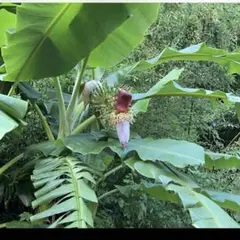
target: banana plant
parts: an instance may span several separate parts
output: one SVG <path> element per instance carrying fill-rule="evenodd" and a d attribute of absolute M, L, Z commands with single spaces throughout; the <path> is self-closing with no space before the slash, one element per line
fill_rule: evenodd
<path fill-rule="evenodd" d="M 229 74 L 240 73 L 239 53 L 228 53 L 223 50 L 208 47 L 203 43 L 180 50 L 167 48 L 153 59 L 143 60 L 108 74 L 96 75 L 99 69 L 109 69 L 122 61 L 143 40 L 145 32 L 157 17 L 159 4 L 89 4 L 85 3 L 45 4 L 26 4 L 16 7 L 16 30 L 7 32 L 7 38 L 2 48 L 3 64 L 3 80 L 13 82 L 9 95 L 20 92 L 34 108 L 42 123 L 49 141 L 30 146 L 23 155 L 29 161 L 20 168 L 31 176 L 31 180 L 35 190 L 35 198 L 32 203 L 35 213 L 30 219 L 33 224 L 41 220 L 50 228 L 62 227 L 71 228 L 82 228 L 93 227 L 99 203 L 103 198 L 120 191 L 119 186 L 99 196 L 99 186 L 111 175 L 123 168 L 129 168 L 147 178 L 152 184 L 140 184 L 137 191 L 143 191 L 160 200 L 181 204 L 190 214 L 193 226 L 199 228 L 240 228 L 238 224 L 221 208 L 240 211 L 240 196 L 203 189 L 186 175 L 179 171 L 187 166 L 203 166 L 207 168 L 238 168 L 240 161 L 238 157 L 204 151 L 202 147 L 194 143 L 169 139 L 142 138 L 132 132 L 130 128 L 139 112 L 146 112 L 151 99 L 169 96 L 188 96 L 206 98 L 216 104 L 221 100 L 226 104 L 234 104 L 238 109 L 240 97 L 217 90 L 213 91 L 202 89 L 184 88 L 177 82 L 184 69 L 174 69 L 145 93 L 138 93 L 124 85 L 124 79 L 135 71 L 141 71 L 168 61 L 210 61 L 220 64 Z M 47 100 L 42 100 L 39 94 L 26 81 L 44 78 L 53 81 L 55 88 L 54 96 Z M 73 69 L 77 71 L 72 95 L 64 93 L 61 85 L 60 76 Z M 91 67 L 93 80 L 87 82 L 85 74 Z M 10 166 L 3 166 L 0 170 L 8 171 Z M 55 125 L 47 117 L 52 114 Z"/>

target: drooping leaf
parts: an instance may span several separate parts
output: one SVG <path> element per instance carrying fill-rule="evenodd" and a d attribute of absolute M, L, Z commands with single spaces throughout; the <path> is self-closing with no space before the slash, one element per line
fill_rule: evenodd
<path fill-rule="evenodd" d="M 184 69 L 183 68 L 181 69 L 174 69 L 171 71 L 165 76 L 156 84 L 146 93 L 147 96 L 150 95 L 157 93 L 164 85 L 171 81 L 178 80 L 180 76 Z M 149 101 L 149 99 L 142 99 L 144 100 L 137 101 L 137 102 L 133 104 L 132 108 L 135 113 L 144 112 L 146 112 L 148 107 Z M 132 97 L 135 98 L 135 95 Z"/>
<path fill-rule="evenodd" d="M 240 57 L 240 53 L 229 53 L 221 49 L 213 48 L 209 47 L 204 43 L 199 43 L 201 44 L 192 45 L 184 49 L 178 51 L 178 50 L 168 47 L 163 50 L 159 55 L 151 59 L 141 61 L 137 63 L 135 70 L 142 70 L 153 67 L 159 64 L 170 61 L 177 61 L 181 60 L 188 61 L 210 61 L 219 64 L 222 68 L 226 68 L 229 74 L 238 73 L 240 72 L 240 63 L 239 59 Z"/>
<path fill-rule="evenodd" d="M 179 197 L 175 192 L 166 190 L 163 186 L 159 185 L 152 185 L 142 184 L 140 187 L 140 189 L 147 193 L 151 196 L 158 200 L 171 202 L 173 203 L 180 204 L 181 202 L 180 198 Z"/>
<path fill-rule="evenodd" d="M 193 226 L 197 228 L 240 228 L 239 224 L 232 219 L 226 212 L 209 198 L 197 192 L 186 187 L 179 186 L 171 184 L 171 185 L 167 187 L 168 189 L 176 192 L 179 196 L 185 208 L 189 210 L 192 221 Z"/>
<path fill-rule="evenodd" d="M 22 119 L 25 115 L 27 110 L 27 106 L 28 106 L 27 102 L 23 101 L 23 100 L 8 96 L 1 94 L 0 95 L 0 109 L 9 115 L 13 117 L 18 119 Z"/>
<path fill-rule="evenodd" d="M 28 100 L 34 101 L 39 100 L 41 97 L 41 93 L 35 90 L 31 85 L 27 83 L 22 82 L 18 84 L 18 87 L 21 93 L 21 95 L 22 99 L 26 100 L 30 99 Z"/>
<path fill-rule="evenodd" d="M 155 140 L 148 138 L 143 139 L 132 139 L 128 144 L 126 148 L 125 152 L 128 153 L 132 151 L 137 151 L 138 155 L 142 160 L 161 161 L 168 162 L 175 166 L 180 168 L 184 167 L 188 165 L 200 165 L 204 164 L 204 150 L 201 146 L 185 141 L 180 141 L 169 139 L 161 139 Z"/>
<path fill-rule="evenodd" d="M 31 4 L 27 3 L 17 7 L 17 20 L 16 33 L 8 33 L 7 46 L 2 49 L 3 56 L 7 72 L 4 80 L 13 81 L 22 81 L 30 79 L 36 79 L 60 75 L 71 70 L 80 60 L 89 55 L 91 51 L 106 39 L 108 35 L 128 19 L 131 9 L 128 4 L 120 3 L 109 4 L 67 3 L 61 4 L 57 3 L 41 4 Z"/>
<path fill-rule="evenodd" d="M 170 82 L 175 81 L 173 80 L 178 80 L 180 76 L 184 70 L 184 68 L 178 69 L 177 68 L 170 71 L 170 72 L 154 85 L 152 88 L 148 90 L 146 94 L 147 96 L 157 94 L 159 91 L 160 90 L 166 85 Z"/>
<path fill-rule="evenodd" d="M 170 201 L 174 203 L 182 203 L 185 209 L 189 210 L 192 221 L 193 226 L 200 228 L 239 228 L 240 226 L 222 209 L 217 205 L 214 201 L 224 204 L 229 207 L 229 204 L 233 205 L 235 201 L 235 208 L 236 206 L 236 200 L 239 201 L 236 197 L 223 196 L 223 194 L 220 196 L 211 192 L 201 190 L 198 185 L 194 185 L 185 175 L 181 174 L 174 169 L 165 166 L 161 164 L 155 164 L 148 162 L 143 162 L 139 160 L 134 160 L 134 157 L 125 161 L 128 166 L 137 171 L 142 175 L 146 177 L 154 179 L 157 181 L 156 184 L 145 185 L 141 185 L 141 189 L 148 193 L 157 199 L 166 201 Z M 213 197 L 213 201 L 207 197 L 201 194 L 200 192 L 205 193 L 205 195 Z"/>
<path fill-rule="evenodd" d="M 0 4 L 0 6 L 0 38 L 0 49 L 6 42 L 6 38 L 5 33 L 8 29 L 16 27 L 15 26 L 16 22 L 16 18 L 15 14 L 11 13 L 4 9 L 3 10 L 3 6 L 2 9 Z"/>
<path fill-rule="evenodd" d="M 163 164 L 161 162 L 155 163 L 141 161 L 140 159 L 133 157 L 128 159 L 124 162 L 133 170 L 135 170 L 142 175 L 148 178 L 154 179 L 159 182 L 159 181 L 165 186 L 172 182 L 182 185 L 186 185 L 192 188 L 197 189 L 199 188 L 198 184 L 193 181 L 187 176 L 185 174 L 181 173 L 175 169 L 171 169 L 170 167 Z"/>
<path fill-rule="evenodd" d="M 168 96 L 188 96 L 200 98 L 207 98 L 215 102 L 221 99 L 227 104 L 238 103 L 240 103 L 240 97 L 236 96 L 235 96 L 231 93 L 225 93 L 219 90 L 213 91 L 203 89 L 189 88 L 185 88 L 183 87 L 179 84 L 173 81 L 171 81 L 166 84 L 159 89 L 160 90 L 155 89 L 156 91 L 151 93 L 150 92 L 137 94 L 133 94 L 133 98 L 134 100 L 138 100 L 155 97 Z"/>
<path fill-rule="evenodd" d="M 208 190 L 200 190 L 201 193 L 209 198 L 223 208 L 228 209 L 235 211 L 240 211 L 240 196 L 238 195 L 233 194 L 229 193 L 219 192 Z M 170 201 L 170 202 L 179 204 L 181 202 L 176 193 L 167 189 L 161 185 L 151 184 L 142 184 L 139 188 L 153 197 L 158 200 L 165 201 Z"/>
<path fill-rule="evenodd" d="M 56 100 L 57 102 L 57 90 L 49 89 L 51 90 L 47 90 L 46 92 L 46 96 L 48 100 Z M 68 104 L 70 100 L 71 96 L 71 94 L 65 93 L 63 93 L 63 98 L 65 103 Z"/>
<path fill-rule="evenodd" d="M 220 153 L 206 152 L 205 155 L 205 166 L 209 168 L 221 169 L 234 168 L 240 168 L 240 157 L 227 154 Z"/>
<path fill-rule="evenodd" d="M 25 115 L 27 111 L 27 109 L 28 103 L 22 100 L 4 95 L 0 93 L 0 123 L 1 121 L 0 128 L 0 139 L 2 139 L 5 134 L 15 129 L 19 126 L 19 123 Z"/>
<path fill-rule="evenodd" d="M 227 209 L 231 209 L 231 210 L 240 212 L 240 195 L 232 194 L 230 193 L 220 192 L 209 190 L 203 190 L 203 192 L 202 193 L 210 198 L 215 202 L 218 204 L 222 207 Z"/>
<path fill-rule="evenodd" d="M 0 130 L 0 139 L 2 139 L 5 134 L 17 128 L 18 126 L 18 122 L 11 118 L 6 114 L 2 111 L 0 109 L 0 123 L 1 121 Z"/>
<path fill-rule="evenodd" d="M 240 225 L 236 222 L 222 209 L 215 203 L 205 196 L 201 194 L 194 192 L 193 192 L 196 198 L 201 203 L 202 207 L 200 207 L 190 208 L 189 211 L 193 222 L 193 226 L 197 227 L 198 228 L 240 228 Z"/>
<path fill-rule="evenodd" d="M 159 8 L 159 4 L 147 3 L 138 4 L 134 3 L 128 5 L 130 14 L 129 19 L 111 33 L 104 42 L 101 43 L 91 54 L 89 60 L 89 65 L 96 67 L 101 67 L 105 68 L 114 66 L 122 60 L 129 55 L 133 48 L 135 48 L 144 38 L 145 32 L 150 25 L 156 20 L 158 13 Z"/>

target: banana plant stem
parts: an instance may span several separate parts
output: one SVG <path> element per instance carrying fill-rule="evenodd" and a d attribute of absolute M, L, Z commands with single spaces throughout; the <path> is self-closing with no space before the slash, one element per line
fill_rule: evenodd
<path fill-rule="evenodd" d="M 59 129 L 58 138 L 62 138 L 68 135 L 69 135 L 69 124 L 67 120 L 66 111 L 66 110 L 64 102 L 63 94 L 61 86 L 59 79 L 60 78 L 54 77 L 56 78 L 53 78 L 57 92 L 57 96 L 59 111 Z"/>
<path fill-rule="evenodd" d="M 84 60 L 83 65 L 81 69 L 82 70 L 78 70 L 78 74 L 76 78 L 75 84 L 74 86 L 72 95 L 67 109 L 67 118 L 69 122 L 71 119 L 71 117 L 74 107 L 75 106 L 79 91 L 81 84 L 81 83 L 84 73 L 87 64 L 88 58 L 87 56 Z"/>
<path fill-rule="evenodd" d="M 0 168 L 0 175 L 1 175 L 12 166 L 16 163 L 22 159 L 23 159 L 24 155 L 24 153 L 23 153 L 19 155 L 14 158 L 7 163 L 3 166 Z"/>
<path fill-rule="evenodd" d="M 114 189 L 101 195 L 98 199 L 100 201 L 104 198 L 110 195 L 119 191 L 120 190 Z"/>
<path fill-rule="evenodd" d="M 72 135 L 78 134 L 80 133 L 85 129 L 96 120 L 96 116 L 94 115 L 93 115 L 80 124 L 73 130 Z"/>
<path fill-rule="evenodd" d="M 42 112 L 36 103 L 32 103 L 32 105 L 36 111 L 42 124 L 47 136 L 50 141 L 54 141 L 55 139 L 51 130 L 49 126 L 45 116 L 44 116 Z"/>

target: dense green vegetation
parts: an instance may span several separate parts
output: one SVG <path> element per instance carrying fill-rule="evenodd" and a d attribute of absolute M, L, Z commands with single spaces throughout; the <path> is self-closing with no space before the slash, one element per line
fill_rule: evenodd
<path fill-rule="evenodd" d="M 223 49 L 228 52 L 239 52 L 240 6 L 232 4 L 160 4 L 157 20 L 149 20 L 150 27 L 145 33 L 143 42 L 131 51 L 126 50 L 125 59 L 113 55 L 110 46 L 109 56 L 104 57 L 105 61 L 100 68 L 94 69 L 99 60 L 100 48 L 99 52 L 94 50 L 89 60 L 83 76 L 85 82 L 97 78 L 109 63 L 106 58 L 116 60 L 113 65 L 106 69 L 102 79 L 108 78 L 108 74 L 131 65 L 143 59 L 155 57 L 166 47 L 170 47 L 180 50 L 192 45 L 204 42 L 209 47 Z M 218 104 L 213 104 L 209 99 L 186 96 L 171 96 L 170 92 L 168 97 L 151 97 L 147 112 L 140 112 L 131 126 L 133 136 L 145 138 L 150 136 L 154 139 L 169 139 L 184 140 L 196 143 L 205 148 L 206 151 L 211 151 L 231 154 L 237 158 L 240 154 L 239 149 L 239 122 L 234 105 L 220 103 L 223 101 L 218 98 Z M 192 227 L 193 222 L 188 211 L 190 207 L 177 204 L 172 201 L 158 201 L 145 192 L 139 190 L 140 185 L 156 184 L 159 180 L 148 177 L 143 172 L 124 167 L 110 176 L 100 183 L 97 189 L 93 188 L 97 193 L 98 199 L 98 211 L 95 218 L 95 227 L 132 227 L 136 228 L 147 227 Z M 22 128 L 7 134 L 1 139 L 0 158 L 0 167 L 27 149 L 33 144 L 40 143 L 49 139 L 33 103 L 37 103 L 49 124 L 54 137 L 59 136 L 58 128 L 61 123 L 61 111 L 57 110 L 56 83 L 49 70 L 45 70 L 45 64 L 38 69 L 35 65 L 29 67 L 30 71 L 18 71 L 17 67 L 12 72 L 11 67 L 17 58 L 10 62 L 9 57 L 15 50 L 10 38 L 7 49 L 2 54 L 4 62 L 9 68 L 6 75 L 6 79 L 26 80 L 36 90 L 43 96 L 34 98 L 17 86 L 14 96 L 31 101 L 24 119 L 27 124 Z M 184 68 L 177 81 L 182 87 L 193 88 L 202 88 L 214 91 L 219 90 L 239 96 L 239 71 L 229 75 L 227 67 L 223 68 L 217 62 L 195 61 L 176 61 L 174 59 L 143 71 L 132 72 L 119 81 L 131 88 L 131 93 L 145 93 L 175 68 Z M 36 197 L 28 171 L 25 171 L 25 166 L 33 160 L 44 159 L 41 153 L 33 154 L 27 155 L 4 173 L 0 180 L 0 224 L 20 219 L 22 224 L 30 224 L 30 217 L 53 207 L 39 202 L 37 210 L 32 208 L 33 201 Z M 226 166 L 221 169 L 208 168 L 204 166 L 192 165 L 184 167 L 174 165 L 169 165 L 189 177 L 202 188 L 236 194 L 239 198 L 240 190 L 239 184 L 240 180 L 239 165 L 235 168 Z M 65 138 L 70 140 L 71 136 L 67 134 L 62 138 L 68 149 L 55 155 L 60 160 L 62 156 L 76 157 L 89 167 L 93 166 L 99 170 L 106 164 L 108 151 L 115 160 L 109 162 L 106 169 L 110 170 L 122 163 L 122 158 L 109 148 L 97 155 L 104 158 L 106 162 L 93 165 L 95 155 L 90 153 L 86 158 L 82 152 L 74 152 Z M 66 58 L 69 64 L 60 72 L 52 72 L 53 76 L 59 75 L 65 104 L 69 103 L 74 87 L 74 83 L 78 70 L 72 68 L 74 58 L 70 53 Z M 231 203 L 225 210 L 236 222 L 240 222 L 239 210 L 234 212 Z M 43 222 L 40 217 L 37 222 L 42 227 L 55 221 L 57 214 L 46 217 Z M 42 171 L 41 166 L 36 165 L 35 172 L 36 176 L 31 173 L 33 184 L 37 177 L 37 171 Z M 121 191 L 116 191 L 101 199 L 104 194 L 116 188 Z M 96 126 L 91 125 L 91 132 L 96 131 Z M 121 25 L 121 15 L 119 17 L 117 24 Z M 89 129 L 84 129 L 83 133 L 89 134 Z M 14 227 L 24 225 L 14 225 L 20 223 L 12 222 Z M 139 162 L 139 151 L 137 157 L 131 153 Z M 53 205 L 58 201 L 53 197 Z M 84 58 L 77 58 L 82 61 L 84 66 Z M 99 17 L 105 18 L 103 12 Z M 59 62 L 58 66 L 62 66 L 63 62 Z M 239 207 L 239 199 L 235 203 Z M 83 114 L 83 120 L 88 118 Z M 46 153 L 46 157 L 53 157 Z M 168 158 L 166 163 L 172 162 Z M 183 192 L 176 190 L 178 194 Z"/>

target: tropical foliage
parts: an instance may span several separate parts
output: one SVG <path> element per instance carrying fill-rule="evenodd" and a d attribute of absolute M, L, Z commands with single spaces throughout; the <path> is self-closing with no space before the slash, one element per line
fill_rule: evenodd
<path fill-rule="evenodd" d="M 176 96 L 188 96 L 207 99 L 214 105 L 222 104 L 235 107 L 240 112 L 240 98 L 232 93 L 202 88 L 185 88 L 179 82 L 180 76 L 185 72 L 184 68 L 174 68 L 144 93 L 140 93 L 124 84 L 128 77 L 171 61 L 197 61 L 214 62 L 229 74 L 240 73 L 239 53 L 211 47 L 201 42 L 179 50 L 169 46 L 151 59 L 141 59 L 131 64 L 120 64 L 143 39 L 148 28 L 157 20 L 160 4 L 134 4 L 126 3 L 104 4 L 71 3 L 57 4 L 4 4 L 0 5 L 0 23 L 5 22 L 10 24 L 0 26 L 0 37 L 2 65 L 0 69 L 2 89 L 9 88 L 8 94 L 0 93 L 0 107 L 2 122 L 0 129 L 0 137 L 10 134 L 21 134 L 26 124 L 24 120 L 28 106 L 36 112 L 47 137 L 46 141 L 36 144 L 30 143 L 21 154 L 1 166 L 0 171 L 0 201 L 9 193 L 9 174 L 17 184 L 17 195 L 25 206 L 32 207 L 33 214 L 21 215 L 20 221 L 2 223 L 2 227 L 48 227 L 85 228 L 94 227 L 98 214 L 98 208 L 102 200 L 113 194 L 120 193 L 126 196 L 132 191 L 148 194 L 158 200 L 179 204 L 190 213 L 192 225 L 197 228 L 239 228 L 239 224 L 228 214 L 228 210 L 240 212 L 239 195 L 204 189 L 181 170 L 187 167 L 197 167 L 226 169 L 239 168 L 239 157 L 205 150 L 202 146 L 192 142 L 167 138 L 155 139 L 150 136 L 144 138 L 129 129 L 141 112 L 147 112 L 152 99 Z M 129 169 L 143 180 L 138 183 L 121 185 L 115 184 L 113 189 L 103 193 L 101 186 L 118 171 Z M 50 82 L 54 85 L 54 91 L 48 92 L 46 99 L 34 86 L 35 81 Z M 64 92 L 61 80 L 62 75 L 71 72 L 74 76 L 72 92 Z M 13 165 L 18 166 L 11 172 Z"/>

